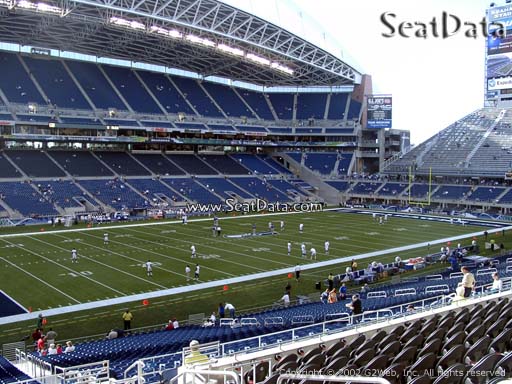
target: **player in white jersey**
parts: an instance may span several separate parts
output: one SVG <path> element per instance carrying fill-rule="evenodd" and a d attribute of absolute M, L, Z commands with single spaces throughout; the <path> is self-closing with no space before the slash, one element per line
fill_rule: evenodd
<path fill-rule="evenodd" d="M 307 253 L 306 247 L 304 243 L 302 243 L 301 246 L 301 255 L 304 259 L 306 256 L 306 251 Z"/>
<path fill-rule="evenodd" d="M 194 280 L 199 280 L 200 271 L 200 267 L 199 264 L 196 264 L 195 271 Z"/>
<path fill-rule="evenodd" d="M 284 231 L 285 225 L 284 221 L 281 220 L 280 223 L 280 231 Z"/>
<path fill-rule="evenodd" d="M 287 244 L 287 248 L 288 256 L 292 255 L 291 254 L 291 250 L 292 246 L 291 242 L 288 242 Z"/>
<path fill-rule="evenodd" d="M 148 277 L 152 277 L 153 275 L 153 264 L 149 259 L 144 265 L 144 266 L 146 269 L 147 275 Z"/>
<path fill-rule="evenodd" d="M 299 232 L 302 233 L 303 233 L 304 224 L 303 226 L 302 222 L 300 225 L 299 223 Z"/>
<path fill-rule="evenodd" d="M 376 213 L 372 213 L 373 220 L 375 221 L 377 216 Z"/>
<path fill-rule="evenodd" d="M 190 247 L 191 251 L 191 258 L 196 258 L 196 250 L 195 245 L 193 245 Z"/>
<path fill-rule="evenodd" d="M 71 255 L 72 263 L 78 263 L 77 252 L 77 251 L 74 247 L 71 251 Z"/>
<path fill-rule="evenodd" d="M 188 218 L 186 214 L 183 214 L 182 217 L 182 224 L 187 224 L 188 222 Z"/>
<path fill-rule="evenodd" d="M 104 245 L 108 245 L 109 243 L 109 237 L 108 233 L 105 233 L 104 236 Z"/>
<path fill-rule="evenodd" d="M 329 253 L 330 243 L 329 241 L 325 241 L 324 246 L 325 254 L 328 255 Z"/>
<path fill-rule="evenodd" d="M 316 260 L 317 258 L 317 253 L 315 248 L 311 248 L 310 250 L 311 260 Z"/>
<path fill-rule="evenodd" d="M 186 265 L 185 271 L 186 277 L 186 278 L 187 283 L 190 279 L 190 277 L 191 269 L 189 265 Z"/>

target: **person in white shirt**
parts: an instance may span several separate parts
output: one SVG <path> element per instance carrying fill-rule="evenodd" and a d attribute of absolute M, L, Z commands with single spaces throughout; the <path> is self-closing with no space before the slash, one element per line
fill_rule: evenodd
<path fill-rule="evenodd" d="M 71 251 L 72 264 L 73 263 L 78 263 L 77 252 L 77 251 L 74 247 Z"/>
<path fill-rule="evenodd" d="M 153 271 L 152 269 L 153 263 L 149 260 L 145 263 L 144 267 L 145 266 L 147 272 L 147 276 L 150 277 L 154 276 L 153 275 Z"/>
<path fill-rule="evenodd" d="M 311 260 L 316 260 L 317 258 L 317 253 L 315 248 L 311 248 L 310 250 Z"/>
<path fill-rule="evenodd" d="M 71 341 L 67 341 L 66 343 L 66 347 L 64 351 L 64 353 L 68 353 L 73 352 L 75 351 L 75 347 L 72 343 Z"/>
<path fill-rule="evenodd" d="M 186 265 L 185 271 L 186 277 L 186 278 L 187 283 L 190 279 L 190 277 L 191 269 L 189 265 Z"/>
<path fill-rule="evenodd" d="M 235 308 L 232 304 L 228 303 L 226 303 L 225 306 L 225 311 L 229 311 L 230 318 L 235 318 Z"/>
<path fill-rule="evenodd" d="M 104 236 L 104 245 L 108 245 L 109 243 L 109 237 L 108 233 L 105 233 Z"/>
<path fill-rule="evenodd" d="M 375 221 L 377 216 L 376 217 L 376 213 L 372 213 L 373 220 Z"/>
<path fill-rule="evenodd" d="M 301 246 L 301 255 L 304 259 L 306 256 L 306 247 L 304 243 L 302 243 Z"/>
<path fill-rule="evenodd" d="M 284 221 L 281 220 L 280 223 L 280 231 L 284 231 L 285 225 Z"/>
<path fill-rule="evenodd" d="M 188 222 L 188 218 L 186 214 L 183 214 L 182 219 L 182 223 L 186 225 Z"/>
<path fill-rule="evenodd" d="M 180 327 L 179 323 L 175 317 L 174 319 L 173 317 L 172 322 L 174 329 L 178 329 Z"/>
<path fill-rule="evenodd" d="M 496 272 L 492 274 L 493 280 L 493 282 L 490 292 L 493 293 L 501 292 L 503 288 L 503 282 L 500 278 L 497 272 Z"/>
<path fill-rule="evenodd" d="M 291 242 L 288 242 L 287 244 L 287 248 L 288 256 L 292 255 L 291 254 L 292 245 Z"/>
<path fill-rule="evenodd" d="M 211 316 L 210 317 L 210 322 L 214 324 L 216 323 L 216 317 L 215 312 L 212 312 Z"/>
<path fill-rule="evenodd" d="M 55 348 L 55 344 L 51 343 L 49 347 L 47 353 L 49 355 L 56 355 L 57 353 L 57 349 Z"/>
<path fill-rule="evenodd" d="M 295 273 L 296 281 L 299 282 L 300 280 L 301 268 L 299 264 L 297 264 L 294 271 L 295 271 Z"/>
<path fill-rule="evenodd" d="M 325 241 L 324 246 L 325 254 L 328 255 L 329 253 L 330 243 L 329 241 Z"/>
<path fill-rule="evenodd" d="M 193 245 L 190 247 L 191 251 L 191 258 L 196 258 L 196 249 L 194 245 Z"/>
<path fill-rule="evenodd" d="M 280 300 L 284 302 L 284 306 L 287 307 L 289 306 L 290 302 L 290 297 L 288 293 L 285 293 Z"/>
<path fill-rule="evenodd" d="M 304 224 L 303 226 L 302 222 L 300 225 L 299 223 L 299 232 L 302 233 L 303 233 Z"/>

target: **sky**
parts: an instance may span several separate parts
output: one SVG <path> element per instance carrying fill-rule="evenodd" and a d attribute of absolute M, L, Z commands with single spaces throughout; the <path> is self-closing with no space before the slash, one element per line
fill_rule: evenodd
<path fill-rule="evenodd" d="M 434 37 L 431 28 L 427 30 L 427 38 L 407 38 L 399 36 L 385 37 L 381 34 L 391 32 L 381 21 L 381 15 L 386 12 L 394 13 L 397 17 L 389 19 L 396 29 L 401 22 L 417 22 L 429 23 L 435 16 L 440 29 L 443 10 L 464 22 L 480 23 L 491 0 L 331 0 L 222 0 L 227 3 L 250 12 L 289 30 L 331 52 L 362 73 L 372 75 L 374 94 L 393 94 L 393 128 L 410 130 L 412 142 L 417 145 L 457 120 L 483 106 L 484 93 L 485 40 L 480 25 L 477 38 L 467 38 L 464 33 L 468 27 L 461 26 L 459 32 L 448 38 Z M 448 15 L 450 31 L 454 29 L 454 17 Z M 504 5 L 505 0 L 495 0 L 496 5 Z"/>

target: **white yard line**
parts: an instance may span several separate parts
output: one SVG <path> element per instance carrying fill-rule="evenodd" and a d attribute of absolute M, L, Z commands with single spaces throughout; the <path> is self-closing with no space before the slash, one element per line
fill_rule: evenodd
<path fill-rule="evenodd" d="M 126 293 L 120 291 L 114 288 L 102 283 L 95 280 L 87 276 L 81 274 L 75 270 L 59 263 L 44 256 L 38 253 L 24 247 L 20 247 L 19 245 L 12 243 L 4 239 L 0 239 L 0 240 L 5 242 L 15 247 L 23 250 L 45 260 L 50 263 L 57 265 L 57 266 L 66 270 L 77 274 L 78 276 L 83 278 L 110 290 L 117 293 L 122 295 L 126 295 Z"/>
<path fill-rule="evenodd" d="M 156 286 L 162 289 L 167 289 L 167 287 L 152 281 L 130 273 L 122 270 L 110 265 L 86 256 L 83 252 L 80 252 L 80 257 L 85 259 L 89 261 L 103 266 L 129 276 L 132 278 L 137 279 Z M 42 240 L 32 237 L 28 237 L 35 241 L 41 242 L 55 248 L 60 249 L 64 251 L 70 251 L 67 249 Z M 98 249 L 102 251 L 111 252 L 107 249 L 103 248 L 82 242 L 79 244 L 84 244 L 91 247 Z M 64 236 L 60 235 L 56 234 L 56 236 L 66 239 L 68 239 Z"/>
<path fill-rule="evenodd" d="M 0 261 L 1 260 L 17 269 L 33 278 L 41 283 L 58 292 L 69 299 L 77 303 L 81 303 L 80 301 L 76 299 L 62 291 L 50 284 L 38 277 L 22 268 L 8 260 L 2 257 L 0 257 Z M 9 323 L 14 322 L 16 321 L 10 321 L 12 322 L 7 322 Z M 32 317 L 30 318 L 34 318 L 36 317 Z M 22 308 L 24 308 L 23 305 Z"/>

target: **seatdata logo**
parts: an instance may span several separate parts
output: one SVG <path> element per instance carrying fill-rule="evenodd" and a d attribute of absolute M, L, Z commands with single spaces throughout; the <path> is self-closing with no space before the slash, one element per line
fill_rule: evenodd
<path fill-rule="evenodd" d="M 488 37 L 492 36 L 501 38 L 506 36 L 506 24 L 499 21 L 488 22 L 484 16 L 478 23 L 470 21 L 465 21 L 455 15 L 443 11 L 440 17 L 434 15 L 431 19 L 423 21 L 415 21 L 399 20 L 397 14 L 390 12 L 385 12 L 381 14 L 380 19 L 386 30 L 382 32 L 382 36 L 388 38 L 394 37 L 413 38 L 420 38 L 424 39 L 431 38 L 440 38 L 445 39 L 459 35 L 463 35 L 468 38 Z"/>

